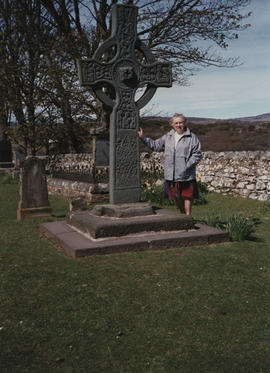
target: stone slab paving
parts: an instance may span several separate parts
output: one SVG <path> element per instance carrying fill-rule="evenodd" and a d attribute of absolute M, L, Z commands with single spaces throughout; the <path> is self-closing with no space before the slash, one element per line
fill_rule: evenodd
<path fill-rule="evenodd" d="M 92 239 L 86 236 L 69 225 L 65 222 L 51 222 L 42 224 L 40 227 L 41 232 L 55 244 L 63 250 L 65 254 L 72 258 L 78 258 L 93 255 L 105 254 L 122 253 L 132 251 L 159 250 L 163 249 L 176 248 L 225 242 L 230 240 L 227 233 L 211 227 L 199 224 L 196 224 L 195 229 L 176 231 L 147 232 L 118 237 L 109 237 L 96 239 Z"/>

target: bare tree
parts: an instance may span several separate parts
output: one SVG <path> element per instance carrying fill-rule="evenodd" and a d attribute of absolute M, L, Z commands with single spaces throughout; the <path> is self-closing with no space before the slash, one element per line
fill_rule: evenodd
<path fill-rule="evenodd" d="M 40 0 L 50 16 L 57 34 L 61 36 L 65 50 L 71 55 L 73 59 L 84 57 L 92 57 L 99 45 L 111 35 L 111 22 L 110 17 L 113 4 L 133 3 L 139 8 L 138 23 L 138 36 L 152 51 L 159 60 L 172 62 L 174 82 L 182 85 L 187 83 L 189 75 L 193 75 L 197 67 L 202 66 L 233 67 L 239 63 L 238 58 L 224 58 L 216 49 L 227 49 L 230 40 L 238 38 L 238 33 L 246 29 L 249 25 L 244 23 L 251 13 L 243 13 L 250 0 L 141 0 L 128 1 L 106 0 Z M 94 99 L 95 105 L 91 107 L 95 110 L 97 117 L 97 125 L 101 128 L 108 126 L 108 108 Z M 111 96 L 115 93 L 110 88 L 106 88 Z"/>
<path fill-rule="evenodd" d="M 10 107 L 16 119 L 17 127 L 13 132 L 17 135 L 12 140 L 23 141 L 24 148 L 35 155 L 37 150 L 37 145 L 36 140 L 37 132 L 36 121 L 38 113 L 37 109 L 40 103 L 41 97 L 38 88 L 39 83 L 42 78 L 42 55 L 42 45 L 45 41 L 43 37 L 44 34 L 41 29 L 41 6 L 39 1 L 34 1 L 28 0 L 17 2 L 13 0 L 8 0 L 1 2 L 0 11 L 0 22 L 2 41 L 1 59 L 2 65 L 1 83 L 6 87 L 7 98 Z"/>
<path fill-rule="evenodd" d="M 239 33 L 250 25 L 244 22 L 252 13 L 244 13 L 245 9 L 249 4 L 251 0 L 136 0 L 132 1 L 90 0 L 70 0 L 66 1 L 58 0 L 41 0 L 43 5 L 53 18 L 55 27 L 57 27 L 58 33 L 64 35 L 68 45 L 74 45 L 70 50 L 73 56 L 92 55 L 102 41 L 110 36 L 110 16 L 112 5 L 116 3 L 133 3 L 139 8 L 138 25 L 138 36 L 151 48 L 153 53 L 161 60 L 173 62 L 174 82 L 184 83 L 188 75 L 194 73 L 194 68 L 201 66 L 234 67 L 238 62 L 238 58 L 226 58 L 217 51 L 228 48 L 230 40 L 238 38 Z"/>
<path fill-rule="evenodd" d="M 106 118 L 102 118 L 102 108 L 93 95 L 79 87 L 75 59 L 83 57 L 92 57 L 99 44 L 110 36 L 111 30 L 110 14 L 114 3 L 126 3 L 128 1 L 104 0 L 5 0 L 0 2 L 0 39 L 1 47 L 0 58 L 1 62 L 0 85 L 6 88 L 8 104 L 14 115 L 19 126 L 17 132 L 18 138 L 23 139 L 24 145 L 34 155 L 42 142 L 39 130 L 44 134 L 44 118 L 50 120 L 52 111 L 58 123 L 62 125 L 63 131 L 56 131 L 56 138 L 61 132 L 75 151 L 80 151 L 80 141 L 78 137 L 79 123 L 86 118 L 97 117 L 97 125 L 102 127 L 106 126 Z M 239 32 L 249 27 L 245 23 L 250 14 L 244 12 L 250 0 L 134 0 L 133 4 L 139 7 L 138 24 L 138 36 L 152 51 L 159 60 L 172 62 L 175 82 L 183 85 L 198 66 L 223 66 L 231 67 L 237 64 L 237 59 L 223 57 L 218 51 L 228 47 L 230 40 L 238 38 Z M 0 105 L 4 105 L 1 100 Z"/>
<path fill-rule="evenodd" d="M 194 74 L 199 66 L 233 67 L 239 64 L 238 58 L 225 58 L 218 50 L 226 49 L 229 45 L 230 40 L 238 38 L 238 34 L 250 25 L 244 22 L 252 14 L 245 11 L 251 0 L 140 0 L 128 1 L 106 0 L 41 0 L 42 4 L 47 10 L 51 17 L 57 34 L 61 36 L 64 47 L 74 60 L 83 56 L 91 58 L 99 45 L 110 36 L 111 30 L 110 16 L 113 4 L 118 3 L 133 3 L 139 8 L 138 23 L 138 36 L 152 51 L 159 60 L 172 62 L 174 82 L 181 85 L 187 84 L 189 76 Z M 107 119 L 102 116 L 109 108 L 105 110 L 98 110 L 97 114 L 103 128 Z M 97 103 L 95 107 L 98 109 L 102 108 L 102 104 Z"/>
<path fill-rule="evenodd" d="M 0 59 L 1 63 L 0 78 L 0 84 L 6 92 L 0 101 L 0 111 L 4 116 L 7 102 L 16 120 L 16 126 L 9 131 L 10 135 L 14 141 L 23 145 L 26 151 L 34 155 L 44 143 L 43 138 L 40 133 L 44 134 L 44 118 L 48 118 L 48 127 L 55 128 L 55 126 L 49 126 L 52 110 L 57 115 L 56 122 L 63 128 L 62 132 L 57 130 L 55 134 L 50 130 L 51 139 L 54 140 L 54 136 L 58 137 L 61 132 L 67 145 L 66 151 L 74 150 L 79 153 L 81 141 L 80 139 L 81 127 L 76 121 L 80 120 L 79 111 L 83 115 L 87 111 L 88 116 L 93 113 L 92 96 L 87 101 L 82 93 L 78 94 L 79 87 L 75 64 L 70 53 L 66 52 L 67 43 L 64 48 L 60 45 L 64 44 L 61 35 L 56 35 L 56 30 L 53 26 L 51 17 L 47 14 L 47 10 L 42 6 L 39 0 L 6 0 L 0 3 L 0 40 L 1 44 Z M 86 100 L 88 103 L 88 111 L 85 107 Z M 89 96 L 88 92 L 84 93 Z"/>

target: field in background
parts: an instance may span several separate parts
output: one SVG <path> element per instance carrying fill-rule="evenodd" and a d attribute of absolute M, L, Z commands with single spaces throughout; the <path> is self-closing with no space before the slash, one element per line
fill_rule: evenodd
<path fill-rule="evenodd" d="M 265 124 L 230 122 L 231 121 L 225 122 L 222 121 L 214 123 L 204 124 L 193 122 L 188 123 L 188 127 L 197 135 L 202 145 L 203 151 L 213 151 L 217 152 L 222 151 L 254 151 L 258 150 L 265 151 L 270 149 L 270 122 Z M 168 123 L 168 119 L 164 119 L 160 118 L 141 118 L 141 126 L 144 130 L 144 134 L 153 138 L 158 138 L 167 132 L 171 128 Z M 141 151 L 148 151 L 150 149 L 141 144 Z"/>

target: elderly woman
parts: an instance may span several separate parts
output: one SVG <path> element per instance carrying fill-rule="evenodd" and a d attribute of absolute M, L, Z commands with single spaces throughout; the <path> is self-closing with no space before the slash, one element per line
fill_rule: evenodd
<path fill-rule="evenodd" d="M 140 127 L 138 134 L 140 139 L 150 148 L 154 151 L 159 152 L 164 151 L 164 159 L 165 195 L 171 199 L 175 199 L 181 213 L 184 213 L 190 216 L 193 199 L 198 197 L 198 190 L 196 182 L 196 165 L 201 159 L 201 146 L 197 136 L 190 131 L 186 126 L 186 119 L 184 115 L 175 113 L 170 122 L 172 129 L 167 134 L 156 140 L 143 136 L 143 131 Z"/>

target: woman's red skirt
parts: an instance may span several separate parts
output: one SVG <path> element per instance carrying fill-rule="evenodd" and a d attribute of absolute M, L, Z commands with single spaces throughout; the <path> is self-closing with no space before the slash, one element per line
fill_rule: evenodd
<path fill-rule="evenodd" d="M 165 180 L 164 189 L 164 193 L 166 198 L 170 198 L 168 199 L 171 200 L 182 198 L 187 198 L 191 199 L 195 198 L 199 198 L 199 193 L 197 184 L 196 180 L 184 181 L 177 182 Z"/>

